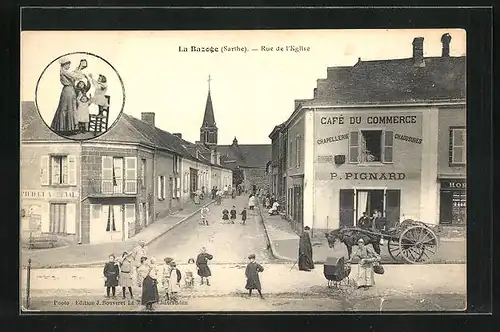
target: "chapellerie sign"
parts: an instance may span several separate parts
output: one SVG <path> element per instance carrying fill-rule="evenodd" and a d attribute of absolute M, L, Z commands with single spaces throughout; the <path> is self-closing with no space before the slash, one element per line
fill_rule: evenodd
<path fill-rule="evenodd" d="M 21 194 L 22 198 L 52 198 L 62 199 L 64 198 L 69 199 L 78 198 L 80 194 L 76 191 L 67 191 L 47 190 L 22 190 Z"/>
<path fill-rule="evenodd" d="M 347 172 L 339 174 L 334 172 L 330 173 L 330 180 L 389 180 L 403 180 L 407 177 L 405 173 L 401 173 L 391 172 L 386 173 L 370 172 L 372 173 L 364 172 Z"/>

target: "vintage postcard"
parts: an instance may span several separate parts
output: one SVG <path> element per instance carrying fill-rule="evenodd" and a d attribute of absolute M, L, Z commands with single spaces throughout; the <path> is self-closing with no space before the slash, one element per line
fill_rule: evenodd
<path fill-rule="evenodd" d="M 386 30 L 140 31 L 26 31 L 21 35 L 21 116 L 20 312 L 190 312 L 279 311 L 314 312 L 461 311 L 466 309 L 466 30 L 450 29 Z"/>

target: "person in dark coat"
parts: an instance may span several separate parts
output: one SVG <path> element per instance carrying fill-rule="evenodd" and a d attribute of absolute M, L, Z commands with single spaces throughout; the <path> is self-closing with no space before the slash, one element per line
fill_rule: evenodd
<path fill-rule="evenodd" d="M 309 271 L 314 268 L 312 248 L 311 240 L 309 235 L 310 227 L 306 226 L 300 237 L 299 244 L 299 249 L 298 266 L 300 271 Z"/>
<path fill-rule="evenodd" d="M 224 221 L 228 221 L 229 219 L 229 212 L 225 207 L 222 212 L 222 220 Z"/>
<path fill-rule="evenodd" d="M 203 280 L 206 279 L 208 287 L 209 285 L 210 287 L 210 283 L 209 279 L 211 275 L 211 271 L 208 265 L 208 260 L 212 260 L 214 256 L 206 252 L 206 248 L 204 247 L 203 247 L 197 257 L 196 262 L 198 275 L 201 277 L 201 285 L 203 285 Z"/>
<path fill-rule="evenodd" d="M 245 206 L 240 214 L 242 217 L 241 216 L 242 220 L 242 224 L 245 225 L 246 223 L 247 215 L 247 211 Z"/>
<path fill-rule="evenodd" d="M 161 275 L 155 259 L 153 256 L 150 260 L 149 272 L 145 278 L 144 278 L 142 286 L 142 291 L 141 304 L 144 305 L 146 310 L 151 311 L 153 310 L 153 304 L 158 302 L 159 298 L 158 285 L 158 281 Z"/>
<path fill-rule="evenodd" d="M 231 223 L 234 224 L 234 220 L 235 220 L 237 216 L 237 212 L 235 206 L 233 206 L 230 212 L 230 215 Z"/>
<path fill-rule="evenodd" d="M 106 297 L 110 297 L 110 289 L 112 292 L 112 296 L 115 297 L 116 293 L 116 286 L 118 286 L 119 272 L 120 274 L 119 266 L 115 259 L 115 255 L 111 254 L 109 257 L 109 261 L 105 264 L 103 272 L 104 276 L 106 291 Z"/>
<path fill-rule="evenodd" d="M 264 298 L 261 292 L 261 285 L 259 275 L 259 273 L 264 271 L 264 268 L 260 264 L 255 261 L 256 255 L 252 254 L 248 256 L 249 262 L 246 268 L 245 275 L 247 279 L 245 288 L 249 291 L 249 297 L 251 297 L 253 289 L 256 289 L 262 299 Z"/>
<path fill-rule="evenodd" d="M 363 229 L 370 229 L 371 224 L 370 226 L 371 221 L 369 217 L 368 217 L 366 212 L 363 212 L 362 218 L 361 216 L 358 221 L 357 227 Z"/>

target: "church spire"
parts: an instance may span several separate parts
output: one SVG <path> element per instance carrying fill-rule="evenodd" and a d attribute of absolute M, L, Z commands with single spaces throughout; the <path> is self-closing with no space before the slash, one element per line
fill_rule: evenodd
<path fill-rule="evenodd" d="M 210 83 L 212 80 L 209 74 L 208 83 L 208 93 L 202 125 L 200 129 L 200 141 L 206 145 L 212 146 L 217 145 L 217 129 L 212 102 L 211 95 L 211 89 Z"/>

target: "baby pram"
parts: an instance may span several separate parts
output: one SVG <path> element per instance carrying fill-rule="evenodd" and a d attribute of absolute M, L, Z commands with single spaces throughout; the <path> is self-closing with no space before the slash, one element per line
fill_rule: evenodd
<path fill-rule="evenodd" d="M 324 275 L 328 282 L 328 287 L 330 288 L 332 287 L 339 288 L 342 286 L 349 286 L 349 277 L 351 270 L 350 264 L 345 264 L 344 257 L 339 258 L 333 257 L 327 257 L 327 258 L 324 264 Z"/>

